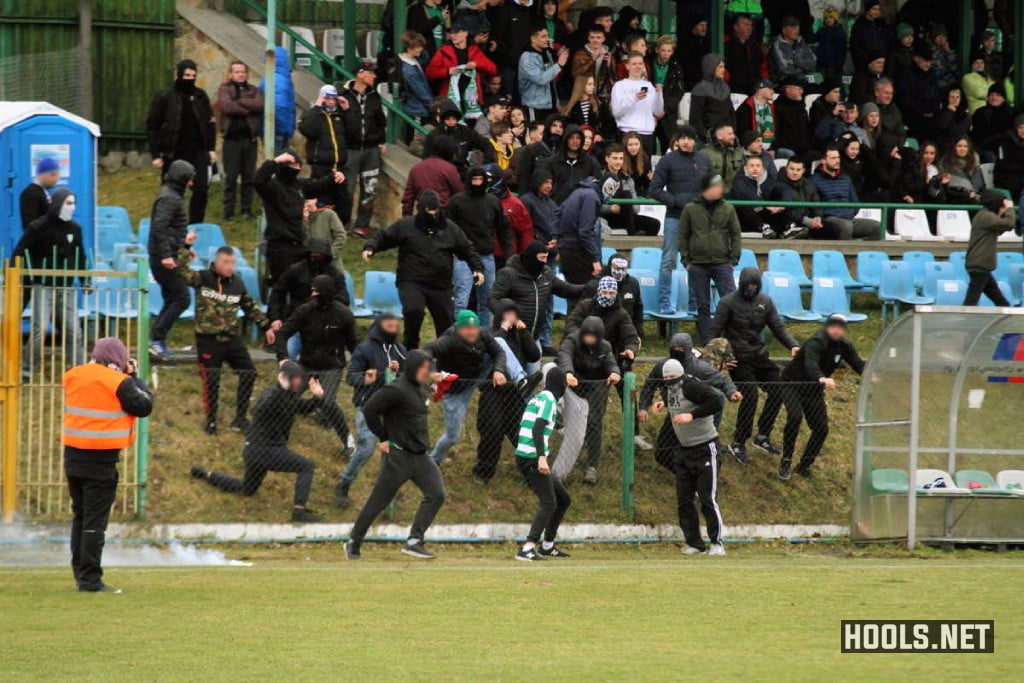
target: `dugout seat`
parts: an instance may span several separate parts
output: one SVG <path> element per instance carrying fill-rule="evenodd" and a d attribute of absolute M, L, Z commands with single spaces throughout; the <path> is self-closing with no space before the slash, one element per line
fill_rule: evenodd
<path fill-rule="evenodd" d="M 996 474 L 996 485 L 1000 488 L 1012 491 L 1016 495 L 1020 495 L 1024 496 L 1024 470 L 1002 470 Z"/>
<path fill-rule="evenodd" d="M 878 495 L 907 494 L 909 487 L 909 479 L 906 471 L 899 469 L 877 469 L 871 471 L 871 491 L 872 495 Z"/>
<path fill-rule="evenodd" d="M 958 486 L 947 471 L 935 469 L 917 469 L 915 484 L 918 495 L 939 496 L 951 496 L 970 495 L 970 490 Z"/>
<path fill-rule="evenodd" d="M 991 474 L 986 471 L 973 469 L 966 469 L 955 472 L 955 480 L 958 486 L 962 488 L 967 489 L 973 494 L 1008 496 L 1016 495 L 1013 490 L 1006 489 L 999 487 Z"/>

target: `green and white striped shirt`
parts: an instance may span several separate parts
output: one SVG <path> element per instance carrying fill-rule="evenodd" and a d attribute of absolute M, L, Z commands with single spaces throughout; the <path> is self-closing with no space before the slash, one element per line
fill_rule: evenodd
<path fill-rule="evenodd" d="M 543 446 L 545 454 L 549 454 L 549 439 L 554 430 L 557 407 L 557 400 L 550 391 L 545 390 L 533 397 L 526 406 L 520 425 L 517 446 L 515 451 L 517 456 L 525 458 L 537 458 L 538 454 L 533 432 L 535 423 L 539 418 L 546 421 L 543 437 L 544 441 Z"/>

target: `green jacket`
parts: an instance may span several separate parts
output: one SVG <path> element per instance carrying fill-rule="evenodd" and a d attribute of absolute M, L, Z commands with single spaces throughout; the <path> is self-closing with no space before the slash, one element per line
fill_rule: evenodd
<path fill-rule="evenodd" d="M 744 150 L 738 146 L 724 146 L 716 141 L 705 146 L 700 153 L 705 155 L 709 162 L 712 174 L 720 175 L 724 181 L 726 193 L 730 190 L 736 175 L 743 167 L 745 159 Z"/>
<path fill-rule="evenodd" d="M 215 335 L 220 339 L 225 340 L 239 335 L 242 330 L 241 319 L 238 315 L 239 310 L 244 311 L 246 317 L 264 331 L 269 327 L 270 321 L 248 293 L 240 277 L 236 274 L 226 278 L 217 274 L 212 267 L 201 270 L 193 270 L 189 268 L 190 253 L 186 248 L 178 252 L 176 272 L 188 285 L 196 290 L 195 330 L 198 335 Z"/>
<path fill-rule="evenodd" d="M 1016 225 L 1015 210 L 1008 210 L 1001 218 L 998 214 L 986 209 L 981 209 L 973 217 L 965 264 L 967 271 L 982 272 L 990 272 L 995 270 L 997 266 L 997 241 L 1000 234 L 1014 229 Z"/>
<path fill-rule="evenodd" d="M 723 200 L 715 204 L 710 211 L 704 200 L 698 197 L 684 207 L 680 217 L 678 236 L 679 252 L 683 265 L 688 266 L 692 264 L 710 265 L 721 264 L 738 264 L 741 253 L 741 227 L 734 207 Z"/>
<path fill-rule="evenodd" d="M 340 271 L 344 270 L 342 262 L 343 248 L 347 238 L 346 232 L 341 220 L 335 211 L 331 209 L 320 209 L 310 214 L 307 222 L 309 227 L 305 230 L 308 243 L 315 239 L 321 239 L 327 241 L 331 246 L 333 258 L 333 265 Z"/>

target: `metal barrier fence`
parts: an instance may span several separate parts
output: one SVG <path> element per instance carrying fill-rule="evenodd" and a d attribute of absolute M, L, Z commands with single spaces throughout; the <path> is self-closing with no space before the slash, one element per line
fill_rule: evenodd
<path fill-rule="evenodd" d="M 4 421 L 0 447 L 4 520 L 11 521 L 16 513 L 38 519 L 66 516 L 70 504 L 64 481 L 61 440 L 63 409 L 63 373 L 72 366 L 86 362 L 94 340 L 108 335 L 120 338 L 139 361 L 141 377 L 148 376 L 148 299 L 149 276 L 147 264 L 140 261 L 138 271 L 52 270 L 21 268 L 20 259 L 4 261 L 2 327 Z M 139 420 L 134 444 L 122 454 L 121 477 L 114 511 L 124 514 L 144 514 L 148 442 L 148 419 Z"/>

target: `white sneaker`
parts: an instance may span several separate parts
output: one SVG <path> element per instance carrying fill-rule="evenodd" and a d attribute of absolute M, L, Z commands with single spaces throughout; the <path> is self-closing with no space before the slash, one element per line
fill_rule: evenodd
<path fill-rule="evenodd" d="M 685 555 L 691 555 L 704 554 L 704 551 L 691 546 L 687 546 L 687 547 L 683 549 L 682 554 Z"/>
<path fill-rule="evenodd" d="M 634 446 L 638 449 L 642 451 L 649 451 L 654 450 L 654 445 L 647 441 L 644 437 L 640 435 L 636 435 L 634 438 Z"/>
<path fill-rule="evenodd" d="M 712 543 L 707 553 L 710 556 L 724 556 L 726 552 L 723 544 L 719 543 Z"/>

